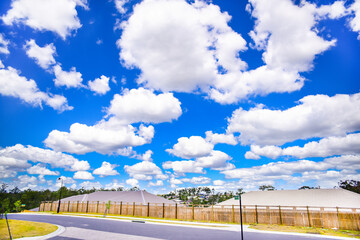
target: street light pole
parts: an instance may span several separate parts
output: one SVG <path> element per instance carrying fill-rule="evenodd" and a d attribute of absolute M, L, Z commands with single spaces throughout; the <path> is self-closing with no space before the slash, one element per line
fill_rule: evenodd
<path fill-rule="evenodd" d="M 241 240 L 243 240 L 243 228 L 242 213 L 242 207 L 241 198 L 241 194 L 239 194 L 239 198 L 240 212 L 241 227 Z"/>
<path fill-rule="evenodd" d="M 58 180 L 61 180 L 61 184 L 59 198 L 59 200 L 57 212 L 58 214 L 60 210 L 61 199 L 61 196 L 63 183 L 63 179 L 60 177 L 59 176 Z"/>
<path fill-rule="evenodd" d="M 243 228 L 242 213 L 242 206 L 241 197 L 241 193 L 238 194 L 240 195 L 235 196 L 235 200 L 239 200 L 240 212 L 240 216 L 241 232 L 241 240 L 243 240 Z"/>

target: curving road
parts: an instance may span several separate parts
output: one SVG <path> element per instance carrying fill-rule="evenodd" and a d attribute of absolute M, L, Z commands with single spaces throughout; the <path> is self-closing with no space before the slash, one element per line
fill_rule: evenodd
<path fill-rule="evenodd" d="M 179 226 L 166 224 L 160 224 L 140 223 L 107 219 L 100 218 L 78 217 L 59 215 L 13 214 L 8 214 L 9 219 L 25 220 L 50 223 L 60 225 L 66 228 L 65 232 L 50 239 L 57 240 L 71 240 L 88 239 L 86 240 L 113 239 L 140 240 L 199 240 L 203 239 L 210 240 L 240 240 L 240 231 L 235 231 L 223 230 L 200 227 Z M 308 236 L 267 233 L 259 232 L 244 232 L 244 240 L 260 240 L 264 239 L 269 240 L 317 240 L 326 238 L 318 236 Z"/>

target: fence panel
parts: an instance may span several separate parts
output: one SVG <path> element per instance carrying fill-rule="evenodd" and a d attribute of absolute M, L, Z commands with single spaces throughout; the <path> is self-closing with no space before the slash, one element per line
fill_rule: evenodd
<path fill-rule="evenodd" d="M 360 230 L 360 209 L 332 208 L 317 207 L 269 206 L 262 206 L 243 206 L 243 222 L 247 224 L 255 223 L 270 224 L 281 224 L 291 226 L 317 227 L 328 228 L 335 228 L 349 230 Z M 161 218 L 185 220 L 191 221 L 191 220 L 207 222 L 240 223 L 240 211 L 239 206 L 188 206 L 177 204 L 148 204 L 136 203 L 112 202 L 108 213 L 118 215 L 124 215 Z M 102 214 L 106 212 L 106 202 L 61 202 L 60 209 L 61 212 L 98 213 Z M 39 207 L 39 211 L 50 211 L 57 212 L 58 201 L 52 202 L 42 202 Z"/>

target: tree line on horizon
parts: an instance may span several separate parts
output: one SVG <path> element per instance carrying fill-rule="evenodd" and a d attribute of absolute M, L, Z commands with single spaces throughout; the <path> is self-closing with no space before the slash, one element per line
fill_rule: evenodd
<path fill-rule="evenodd" d="M 52 191 L 48 189 L 44 190 L 30 190 L 32 189 L 20 190 L 17 186 L 12 189 L 8 189 L 8 185 L 3 183 L 0 188 L 0 213 L 9 212 L 18 212 L 25 209 L 28 210 L 39 207 L 40 203 L 43 201 L 55 201 L 59 200 L 61 190 L 61 199 L 77 195 L 88 194 L 97 191 L 136 191 L 141 190 L 137 187 L 133 187 L 129 189 L 126 189 L 122 187 L 111 189 L 84 189 L 86 188 L 74 189 L 68 188 L 64 186 L 55 191 Z M 219 192 L 215 192 L 215 188 L 203 187 L 193 187 L 191 188 L 184 188 L 169 192 L 170 193 L 158 195 L 165 198 L 173 200 L 177 199 L 183 203 L 194 205 L 213 205 L 232 198 L 236 195 L 239 195 L 245 193 L 241 187 L 235 192 L 231 191 Z M 360 181 L 354 180 L 341 180 L 336 187 L 348 190 L 360 194 Z M 265 191 L 272 191 L 276 190 L 274 186 L 270 185 L 261 185 L 258 190 Z M 316 189 L 321 187 L 315 187 L 303 186 L 298 189 Z"/>

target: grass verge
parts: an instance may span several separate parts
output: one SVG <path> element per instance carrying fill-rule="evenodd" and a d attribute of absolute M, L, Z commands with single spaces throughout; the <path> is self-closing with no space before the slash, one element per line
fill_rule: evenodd
<path fill-rule="evenodd" d="M 11 234 L 13 238 L 31 237 L 38 236 L 46 235 L 57 230 L 58 227 L 52 224 L 46 223 L 34 222 L 18 220 L 9 220 L 9 225 L 11 230 Z M 7 220 L 4 219 L 0 220 L 0 240 L 2 240 L 9 239 L 9 235 L 6 221 Z"/>
<path fill-rule="evenodd" d="M 260 230 L 271 231 L 285 232 L 302 233 L 315 234 L 340 237 L 345 237 L 360 238 L 360 231 L 341 230 L 329 229 L 318 228 L 308 227 L 288 226 L 282 225 L 275 225 L 255 224 L 251 224 L 250 223 L 249 228 Z"/>

